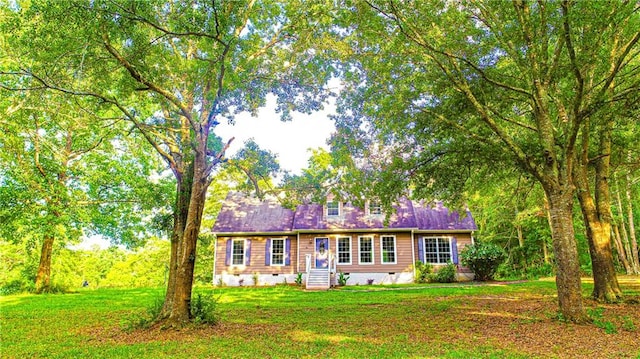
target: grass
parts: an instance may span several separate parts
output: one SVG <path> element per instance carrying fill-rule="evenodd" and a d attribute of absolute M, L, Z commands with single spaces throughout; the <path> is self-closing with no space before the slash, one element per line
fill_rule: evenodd
<path fill-rule="evenodd" d="M 536 281 L 516 284 L 484 286 L 477 285 L 361 286 L 323 292 L 307 292 L 291 286 L 227 288 L 197 288 L 197 292 L 218 295 L 219 325 L 212 327 L 196 327 L 175 331 L 153 329 L 125 331 L 127 320 L 143 313 L 162 296 L 162 289 L 88 289 L 65 295 L 14 295 L 0 298 L 1 331 L 0 358 L 155 358 L 162 357 L 185 358 L 325 357 L 346 358 L 393 357 L 495 358 L 563 357 L 568 352 L 573 357 L 640 357 L 633 340 L 640 337 L 636 327 L 640 325 L 640 306 L 623 304 L 606 307 L 593 303 L 590 313 L 600 321 L 621 328 L 610 335 L 596 326 L 572 326 L 554 320 L 555 300 L 555 284 L 551 281 Z M 555 333 L 572 333 L 563 341 L 546 343 L 531 342 L 531 331 L 537 331 L 543 340 L 545 330 Z M 625 286 L 626 294 L 636 298 L 640 297 L 640 284 Z M 590 292 L 590 283 L 584 286 L 585 297 Z M 595 346 L 604 348 L 602 352 L 590 350 Z M 599 339 L 589 338 L 595 331 Z"/>

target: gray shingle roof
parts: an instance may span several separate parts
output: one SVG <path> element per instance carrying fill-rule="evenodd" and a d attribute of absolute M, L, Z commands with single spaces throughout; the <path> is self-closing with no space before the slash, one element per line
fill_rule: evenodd
<path fill-rule="evenodd" d="M 257 197 L 245 195 L 239 192 L 230 192 L 224 200 L 213 229 L 213 233 L 227 233 L 240 232 L 244 233 L 261 232 L 290 232 L 292 228 L 294 213 L 292 210 L 282 207 L 276 198 L 268 197 L 261 201 Z"/>
<path fill-rule="evenodd" d="M 237 192 L 230 192 L 224 202 L 213 229 L 213 233 L 246 233 L 299 232 L 318 230 L 352 230 L 399 229 L 434 230 L 477 230 L 477 225 L 468 210 L 462 218 L 456 211 L 450 211 L 439 202 L 427 204 L 406 199 L 401 199 L 395 207 L 397 211 L 391 215 L 385 226 L 385 215 L 367 215 L 364 210 L 348 203 L 343 205 L 340 216 L 329 218 L 324 214 L 324 207 L 320 204 L 307 204 L 298 206 L 295 211 L 282 207 L 276 198 L 268 197 L 263 200 Z"/>

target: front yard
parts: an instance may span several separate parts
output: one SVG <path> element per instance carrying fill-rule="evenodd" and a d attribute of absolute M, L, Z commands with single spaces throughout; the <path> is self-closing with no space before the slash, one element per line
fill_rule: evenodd
<path fill-rule="evenodd" d="M 216 327 L 190 327 L 179 331 L 155 329 L 127 331 L 123 329 L 131 319 L 143 312 L 162 296 L 162 289 L 114 289 L 82 290 L 75 294 L 34 296 L 30 295 L 0 297 L 2 326 L 1 331 L 0 357 L 5 358 L 249 358 L 326 357 L 347 358 L 430 357 L 463 358 L 477 357 L 512 358 L 550 357 L 593 358 L 640 358 L 640 277 L 620 277 L 628 300 L 621 304 L 601 305 L 586 299 L 586 304 L 595 324 L 579 326 L 558 321 L 554 282 L 550 280 L 485 286 L 467 285 L 412 287 L 388 290 L 383 286 L 350 287 L 326 292 L 306 292 L 292 286 L 228 288 L 215 289 L 201 288 L 196 292 L 214 292 L 218 299 L 220 322 Z M 588 296 L 592 285 L 584 283 L 584 296 Z"/>

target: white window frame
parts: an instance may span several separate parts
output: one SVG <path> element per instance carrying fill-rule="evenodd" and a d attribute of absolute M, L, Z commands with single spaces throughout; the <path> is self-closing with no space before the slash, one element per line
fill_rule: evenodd
<path fill-rule="evenodd" d="M 381 235 L 380 238 L 380 256 L 381 264 L 397 264 L 397 256 L 398 258 L 397 249 L 397 239 L 395 235 Z M 394 260 L 393 262 L 387 261 L 384 260 L 384 248 L 383 243 L 385 238 L 393 238 L 393 246 Z"/>
<path fill-rule="evenodd" d="M 336 239 L 336 264 L 341 265 L 351 265 L 352 263 L 352 240 L 351 236 L 338 236 Z M 339 243 L 340 239 L 348 239 L 349 247 L 349 261 L 347 262 L 340 262 L 340 248 Z"/>
<path fill-rule="evenodd" d="M 372 236 L 359 236 L 358 239 L 358 263 L 361 265 L 374 265 L 375 263 L 375 256 L 374 241 L 374 237 Z M 361 259 L 361 255 L 362 251 L 361 240 L 364 239 L 368 239 L 371 247 L 371 262 L 362 262 Z"/>
<path fill-rule="evenodd" d="M 285 258 L 286 254 L 286 238 L 271 238 L 270 255 L 270 266 L 285 266 L 286 260 Z M 275 241 L 282 241 L 282 263 L 280 264 L 275 264 L 274 261 L 274 255 L 273 257 L 274 251 L 274 245 Z"/>
<path fill-rule="evenodd" d="M 382 215 L 382 206 L 380 202 L 370 201 L 368 201 L 367 208 L 367 213 L 372 216 L 375 216 Z M 377 213 L 372 212 L 372 207 L 375 208 Z"/>
<path fill-rule="evenodd" d="M 335 200 L 331 201 L 327 201 L 326 206 L 326 213 L 327 217 L 339 217 L 341 213 L 341 205 L 339 201 Z M 336 209 L 337 210 L 337 214 L 330 214 L 330 209 Z M 337 206 L 337 208 L 330 208 L 329 205 L 329 204 L 333 204 L 334 202 Z"/>
<path fill-rule="evenodd" d="M 246 262 L 246 239 L 233 239 L 231 245 L 231 260 L 230 262 L 231 266 L 244 266 Z M 236 256 L 235 255 L 234 251 L 236 242 L 242 242 L 242 260 L 240 264 L 236 264 L 235 261 Z"/>
<path fill-rule="evenodd" d="M 453 259 L 452 242 L 452 238 L 444 236 L 426 236 L 422 238 L 423 242 L 423 251 L 424 259 L 426 263 L 434 264 L 438 265 L 451 263 Z M 427 252 L 427 240 L 436 240 L 436 246 L 435 244 L 436 251 L 435 253 L 437 258 L 437 262 L 431 262 L 427 261 L 427 253 L 431 254 L 435 252 Z M 440 240 L 447 240 L 449 247 L 449 261 L 441 261 L 440 256 Z"/>

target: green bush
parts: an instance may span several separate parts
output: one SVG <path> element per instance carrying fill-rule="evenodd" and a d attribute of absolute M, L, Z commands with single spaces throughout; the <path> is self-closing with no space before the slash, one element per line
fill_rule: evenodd
<path fill-rule="evenodd" d="M 346 286 L 346 284 L 350 276 L 346 276 L 343 272 L 339 272 L 338 283 L 339 286 Z"/>
<path fill-rule="evenodd" d="M 203 295 L 199 293 L 196 293 L 192 300 L 191 305 L 191 315 L 195 324 L 208 324 L 215 325 L 218 321 L 217 310 L 217 306 L 219 297 L 215 297 L 211 294 L 207 295 Z"/>
<path fill-rule="evenodd" d="M 0 295 L 4 296 L 14 294 L 26 292 L 33 292 L 35 288 L 33 282 L 34 281 L 30 281 L 22 279 L 16 279 L 11 281 L 0 286 Z"/>
<path fill-rule="evenodd" d="M 152 326 L 154 322 L 158 319 L 163 308 L 164 300 L 162 297 L 156 297 L 152 303 L 148 306 L 144 312 L 137 312 L 133 313 L 129 316 L 125 317 L 121 322 L 121 326 L 124 331 L 129 332 L 139 329 L 146 329 Z"/>
<path fill-rule="evenodd" d="M 433 272 L 433 266 L 429 263 L 424 263 L 420 261 L 416 261 L 415 265 L 416 269 L 416 275 L 415 282 L 418 283 L 426 283 L 430 281 L 430 276 Z"/>
<path fill-rule="evenodd" d="M 456 273 L 457 275 L 457 267 L 454 263 L 450 263 L 438 269 L 438 271 L 430 275 L 429 276 L 430 282 L 447 283 L 451 283 L 457 280 Z"/>
<path fill-rule="evenodd" d="M 478 243 L 466 246 L 460 253 L 460 258 L 463 265 L 471 269 L 475 275 L 475 280 L 483 281 L 492 280 L 496 271 L 501 263 L 505 260 L 506 256 L 501 247 L 491 243 Z"/>

